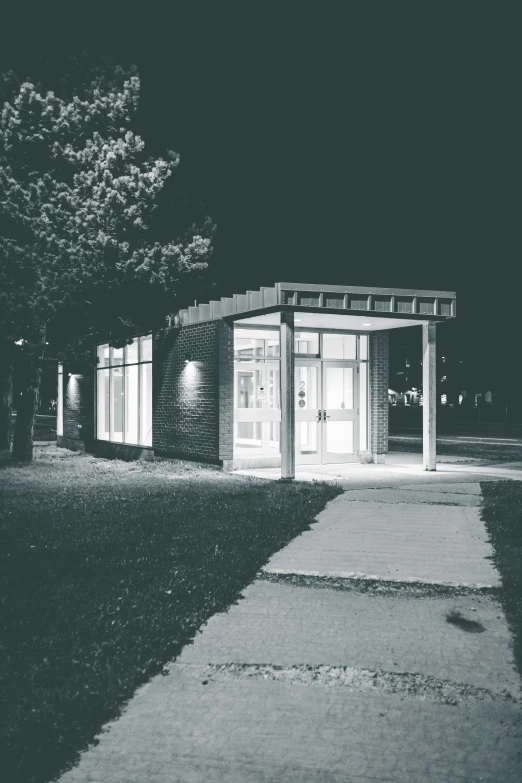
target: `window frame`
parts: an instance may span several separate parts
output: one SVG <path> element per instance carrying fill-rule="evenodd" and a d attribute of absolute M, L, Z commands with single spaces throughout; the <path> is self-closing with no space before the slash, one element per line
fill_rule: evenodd
<path fill-rule="evenodd" d="M 109 341 L 97 343 L 95 347 L 96 369 L 96 381 L 94 385 L 95 405 L 95 437 L 96 441 L 145 449 L 153 449 L 151 430 L 151 444 L 140 443 L 142 427 L 142 366 L 153 364 L 153 336 L 151 332 L 133 337 L 132 343 L 138 343 L 137 361 L 127 361 L 127 351 L 129 344 L 122 347 L 123 354 L 122 362 L 114 363 L 114 348 Z M 127 407 L 126 392 L 127 375 L 126 368 L 135 366 L 138 368 L 137 401 L 137 430 L 138 442 L 125 441 L 126 425 L 126 411 Z M 99 418 L 99 399 L 98 395 L 99 387 L 99 372 L 108 371 L 109 395 L 109 408 L 108 437 L 101 438 L 98 430 Z M 114 386 L 113 371 L 117 368 L 122 370 L 122 440 L 113 439 L 113 420 Z M 109 359 L 108 364 L 101 364 L 99 357 L 100 347 L 109 346 Z M 143 359 L 143 339 L 150 338 L 151 342 L 150 359 Z M 150 403 L 152 409 L 152 389 Z M 151 369 L 151 387 L 153 378 Z M 107 429 L 107 421 L 104 425 Z"/>

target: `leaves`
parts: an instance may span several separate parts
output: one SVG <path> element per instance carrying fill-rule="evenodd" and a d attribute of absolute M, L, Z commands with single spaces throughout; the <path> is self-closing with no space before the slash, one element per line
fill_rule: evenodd
<path fill-rule="evenodd" d="M 20 84 L 14 79 L 5 79 L 8 87 L 0 119 L 0 218 L 6 229 L 0 239 L 0 338 L 31 341 L 45 326 L 56 353 L 78 353 L 78 343 L 89 344 L 97 330 L 123 335 L 151 329 L 166 313 L 161 309 L 168 300 L 172 313 L 176 294 L 182 291 L 185 278 L 207 267 L 215 227 L 208 217 L 199 231 L 195 225 L 175 238 L 160 242 L 151 235 L 150 222 L 162 190 L 180 161 L 178 153 L 168 150 L 165 158 L 145 157 L 145 141 L 130 128 L 130 121 L 139 104 L 140 82 L 136 68 L 107 67 L 92 70 L 88 79 L 65 94 L 46 91 L 27 80 Z"/>

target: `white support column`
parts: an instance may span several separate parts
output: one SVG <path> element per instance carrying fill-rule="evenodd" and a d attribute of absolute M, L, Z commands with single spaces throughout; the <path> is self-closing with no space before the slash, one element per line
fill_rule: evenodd
<path fill-rule="evenodd" d="M 281 375 L 281 424 L 280 437 L 281 459 L 281 479 L 295 479 L 295 406 L 294 383 L 294 312 L 282 310 L 281 314 L 280 335 Z"/>
<path fill-rule="evenodd" d="M 437 394 L 436 371 L 436 322 L 426 322 L 422 324 L 423 346 L 423 468 L 427 471 L 436 471 L 436 408 Z"/>

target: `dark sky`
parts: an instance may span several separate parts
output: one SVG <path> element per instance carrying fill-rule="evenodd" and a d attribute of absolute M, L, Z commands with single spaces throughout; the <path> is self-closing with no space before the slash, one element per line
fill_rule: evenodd
<path fill-rule="evenodd" d="M 450 334 L 453 342 L 476 362 L 496 365 L 508 356 L 508 344 L 519 340 L 521 130 L 521 17 L 519 4 L 445 3 L 168 3 L 109 11 L 114 6 L 65 6 L 62 14 L 18 2 L 2 32 L 11 47 L 21 41 L 32 50 L 63 54 L 83 48 L 132 58 L 140 67 L 144 105 L 139 122 L 146 140 L 156 152 L 170 146 L 182 155 L 175 183 L 203 200 L 218 226 L 213 271 L 220 296 L 283 280 L 458 290 L 459 322 Z"/>

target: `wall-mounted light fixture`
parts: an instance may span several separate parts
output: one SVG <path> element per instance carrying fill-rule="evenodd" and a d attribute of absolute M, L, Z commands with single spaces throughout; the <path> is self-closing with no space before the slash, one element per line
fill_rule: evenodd
<path fill-rule="evenodd" d="M 184 360 L 185 364 L 189 364 L 192 360 L 192 356 L 190 352 L 187 352 L 186 351 Z"/>

